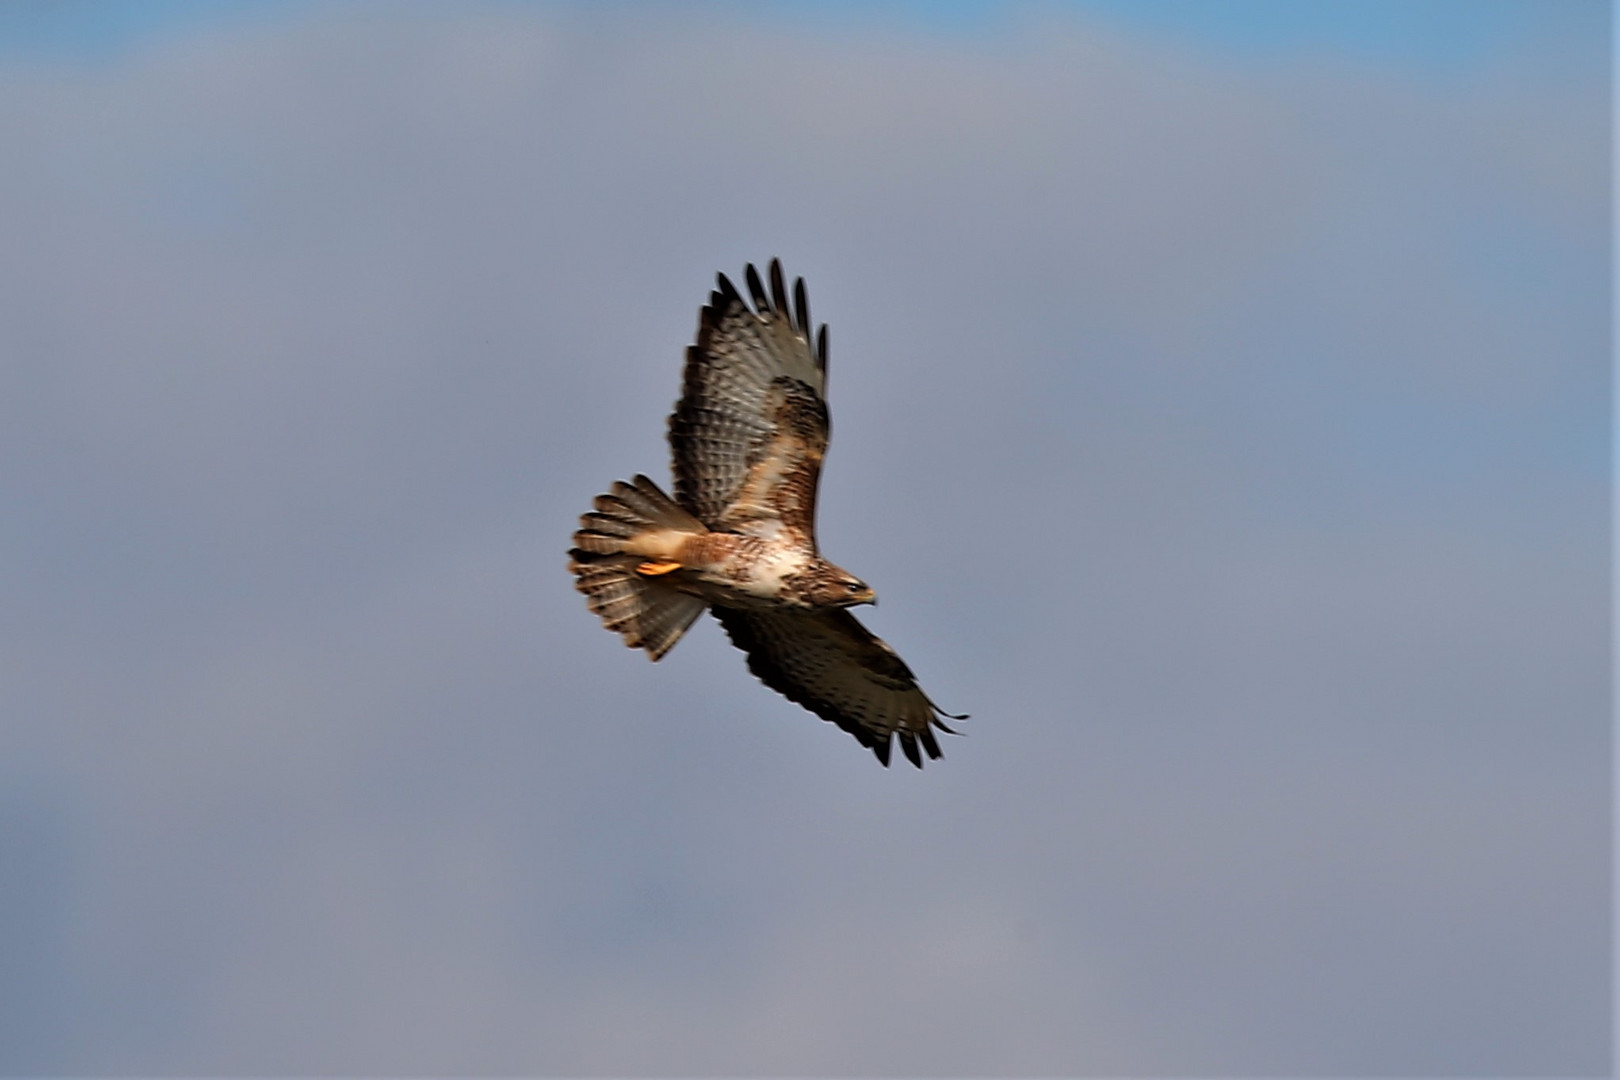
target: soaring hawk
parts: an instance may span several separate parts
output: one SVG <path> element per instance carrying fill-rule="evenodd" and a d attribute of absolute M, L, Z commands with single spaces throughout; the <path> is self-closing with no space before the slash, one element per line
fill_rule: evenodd
<path fill-rule="evenodd" d="M 673 500 L 643 474 L 598 496 L 573 537 L 569 568 L 592 610 L 631 647 L 658 661 L 707 607 L 748 657 L 749 669 L 768 686 L 849 733 L 887 766 L 893 736 L 913 766 L 941 754 L 933 729 L 951 732 L 942 718 L 961 719 L 934 706 L 895 651 L 859 623 L 848 608 L 877 601 L 866 583 L 820 556 L 815 534 L 815 501 L 819 474 L 830 431 L 826 400 L 827 326 L 813 337 L 803 279 L 795 280 L 791 308 L 779 261 L 771 261 L 768 296 L 753 265 L 745 268 L 752 309 L 723 273 L 700 316 L 696 342 L 687 349 L 681 398 L 668 422 L 675 480 Z"/>

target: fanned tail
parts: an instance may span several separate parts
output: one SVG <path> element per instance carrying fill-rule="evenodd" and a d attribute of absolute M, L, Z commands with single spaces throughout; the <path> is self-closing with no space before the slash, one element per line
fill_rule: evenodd
<path fill-rule="evenodd" d="M 661 562 L 690 534 L 707 532 L 701 522 L 677 505 L 651 479 L 638 474 L 632 483 L 616 482 L 610 492 L 595 498 L 595 510 L 582 516 L 580 530 L 574 534 L 569 569 L 575 576 L 575 585 L 607 629 L 620 634 L 628 647 L 644 649 L 654 662 L 669 651 L 707 606 L 701 598 L 679 590 Z"/>

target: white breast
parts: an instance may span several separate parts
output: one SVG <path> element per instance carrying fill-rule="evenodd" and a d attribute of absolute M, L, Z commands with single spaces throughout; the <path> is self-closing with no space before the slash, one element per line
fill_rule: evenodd
<path fill-rule="evenodd" d="M 809 561 L 807 554 L 799 549 L 785 545 L 773 545 L 768 551 L 767 555 L 755 564 L 753 579 L 747 590 L 761 596 L 775 596 L 782 590 L 784 579 L 805 569 Z"/>

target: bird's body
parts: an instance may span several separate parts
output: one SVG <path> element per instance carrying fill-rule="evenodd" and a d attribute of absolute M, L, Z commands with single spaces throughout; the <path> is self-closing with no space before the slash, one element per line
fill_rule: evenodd
<path fill-rule="evenodd" d="M 798 585 L 814 567 L 816 558 L 799 546 L 770 537 L 724 532 L 666 529 L 645 531 L 619 549 L 642 558 L 636 569 L 643 578 L 661 577 L 664 585 L 709 603 L 732 607 L 774 607 L 799 601 Z M 652 497 L 663 494 L 655 486 L 642 492 Z M 651 483 L 640 476 L 638 482 Z"/>
<path fill-rule="evenodd" d="M 723 274 L 700 318 L 697 342 L 688 349 L 681 397 L 669 422 L 675 477 L 674 499 L 645 476 L 617 483 L 583 516 L 570 555 L 577 586 L 606 626 L 657 661 L 708 607 L 764 683 L 854 735 L 886 765 L 894 735 L 911 762 L 941 755 L 932 728 L 950 731 L 901 659 L 846 609 L 876 600 L 868 585 L 820 556 L 814 528 L 816 490 L 830 427 L 825 399 L 826 327 L 812 342 L 804 282 L 796 281 L 791 311 L 779 263 L 772 261 L 768 296 L 752 264 L 745 270 L 753 311 Z"/>

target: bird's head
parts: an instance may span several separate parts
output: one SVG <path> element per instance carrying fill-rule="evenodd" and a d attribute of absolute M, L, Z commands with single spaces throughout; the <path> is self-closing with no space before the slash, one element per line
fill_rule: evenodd
<path fill-rule="evenodd" d="M 878 603 L 875 592 L 857 577 L 831 564 L 825 564 L 811 592 L 810 599 L 816 606 L 839 608 Z"/>

